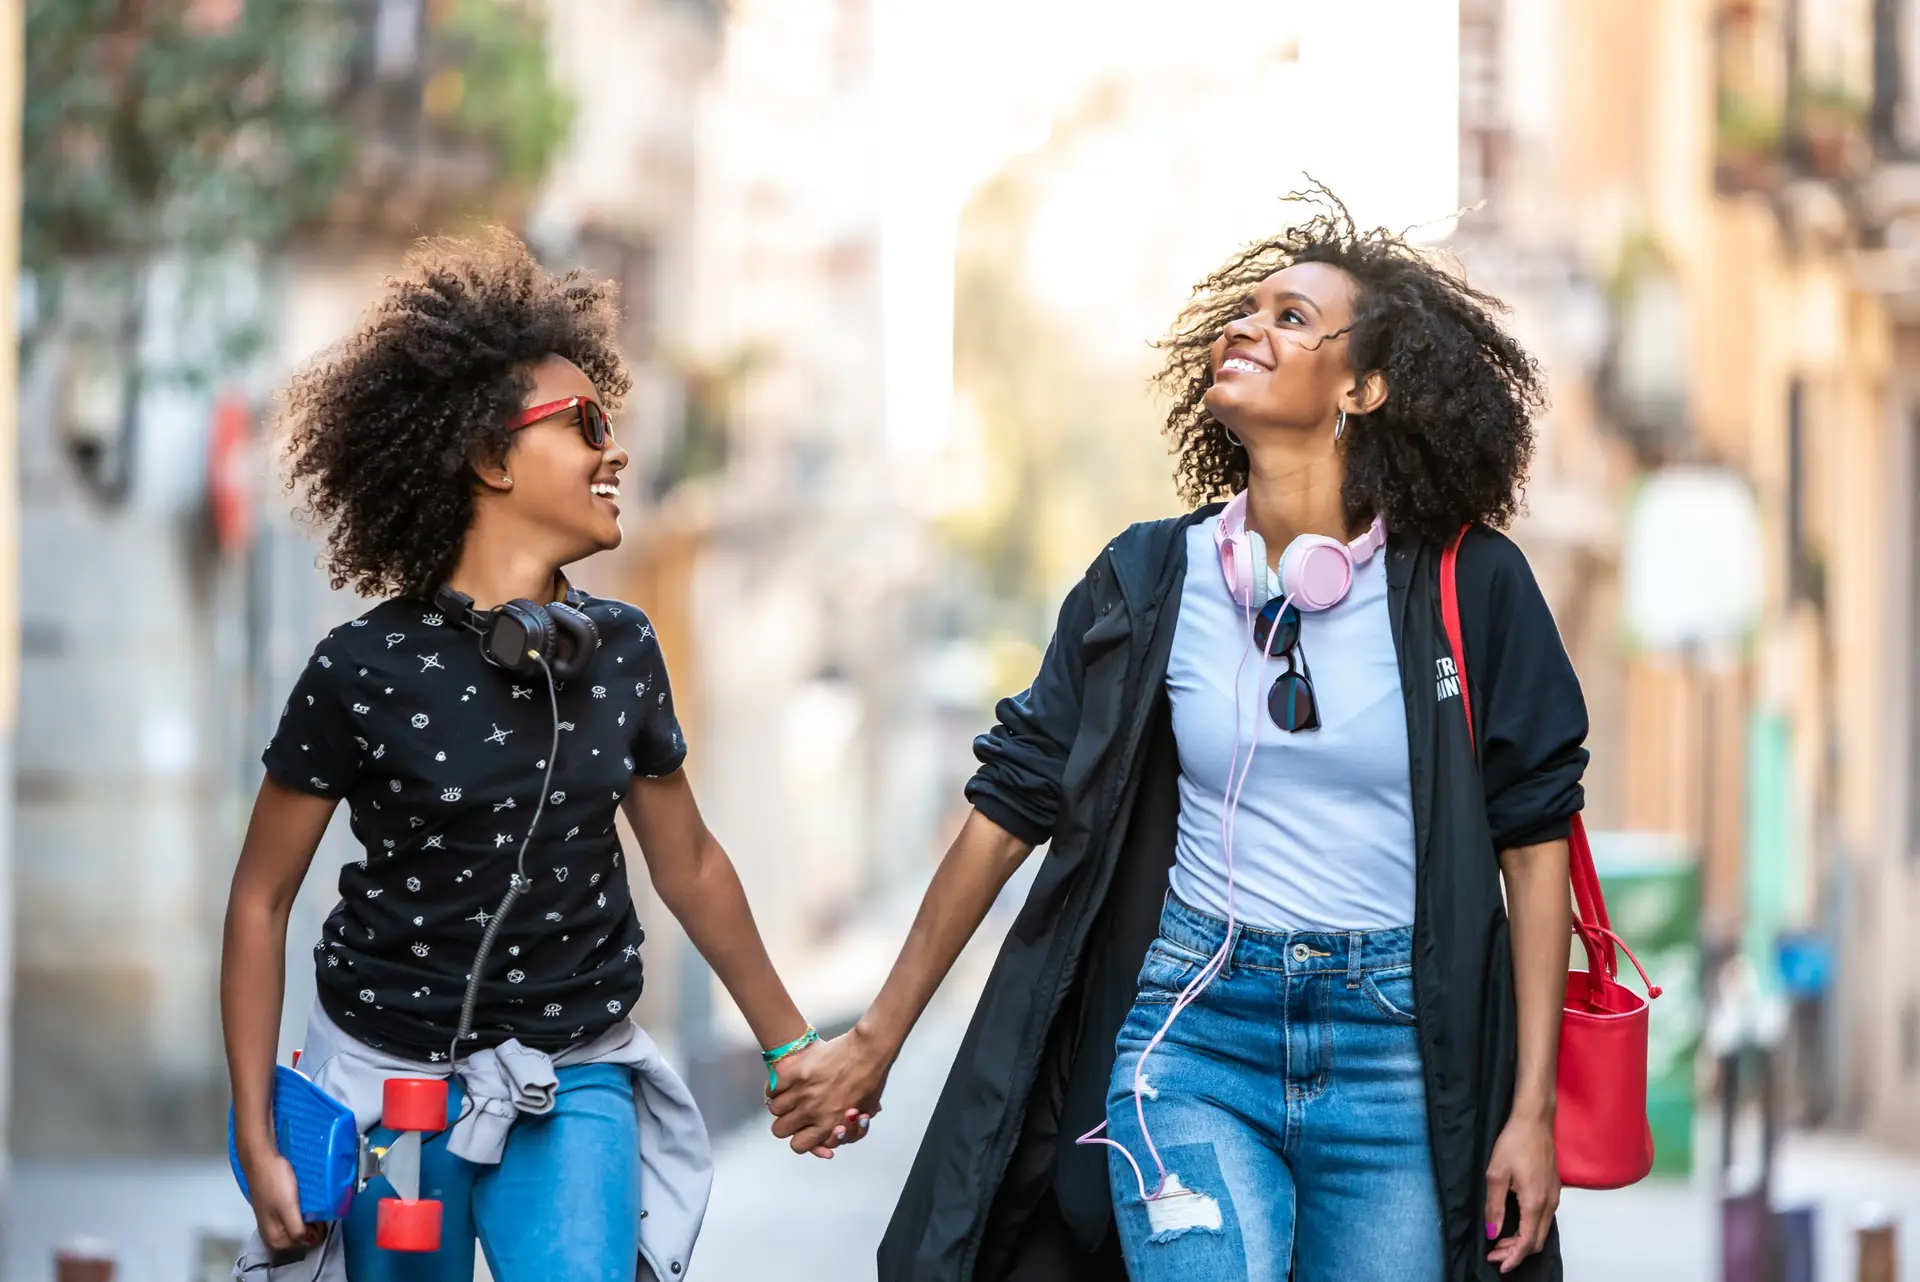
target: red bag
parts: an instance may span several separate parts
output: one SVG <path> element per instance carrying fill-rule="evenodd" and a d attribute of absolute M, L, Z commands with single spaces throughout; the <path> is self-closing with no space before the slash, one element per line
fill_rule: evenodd
<path fill-rule="evenodd" d="M 1608 1190 L 1633 1184 L 1650 1173 L 1654 1147 L 1646 1113 L 1649 999 L 1661 995 L 1626 944 L 1612 931 L 1581 815 L 1574 814 L 1570 836 L 1570 874 L 1576 911 L 1572 929 L 1587 953 L 1588 969 L 1568 973 L 1557 1070 L 1557 1107 L 1554 1130 L 1558 1172 L 1564 1186 Z M 1443 553 L 1440 570 L 1442 615 L 1459 683 L 1471 743 L 1474 733 L 1456 586 L 1456 565 L 1464 528 Z M 1617 981 L 1617 950 L 1626 954 L 1648 989 L 1646 999 Z"/>

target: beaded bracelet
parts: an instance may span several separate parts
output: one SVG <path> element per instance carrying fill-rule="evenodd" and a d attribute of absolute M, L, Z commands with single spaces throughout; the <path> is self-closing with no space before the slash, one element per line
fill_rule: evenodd
<path fill-rule="evenodd" d="M 768 1071 L 768 1078 L 765 1094 L 768 1099 L 777 1087 L 777 1073 L 774 1066 L 781 1060 L 819 1041 L 816 1029 L 810 1023 L 801 1036 L 780 1047 L 762 1052 L 762 1057 Z"/>

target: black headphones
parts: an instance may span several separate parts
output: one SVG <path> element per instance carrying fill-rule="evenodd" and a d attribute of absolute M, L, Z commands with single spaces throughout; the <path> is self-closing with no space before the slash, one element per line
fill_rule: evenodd
<path fill-rule="evenodd" d="M 526 599 L 515 599 L 484 613 L 474 610 L 472 597 L 443 585 L 433 593 L 433 604 L 461 626 L 479 635 L 481 652 L 490 663 L 511 672 L 533 674 L 545 666 L 558 681 L 581 675 L 601 642 L 596 625 L 579 607 L 586 597 L 569 586 L 565 601 L 542 605 Z"/>

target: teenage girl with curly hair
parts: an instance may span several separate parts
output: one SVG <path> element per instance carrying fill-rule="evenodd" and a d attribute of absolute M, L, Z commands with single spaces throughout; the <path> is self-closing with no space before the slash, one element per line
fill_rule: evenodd
<path fill-rule="evenodd" d="M 416 252 L 360 328 L 293 378 L 285 399 L 292 481 L 325 528 L 332 584 L 384 599 L 319 642 L 264 756 L 265 772 L 232 882 L 220 988 L 239 1154 L 257 1219 L 256 1263 L 306 1256 L 299 1276 L 347 1276 L 355 1282 L 469 1282 L 477 1238 L 499 1282 L 656 1277 L 682 1276 L 711 1177 L 698 1113 L 630 1015 L 642 988 L 641 940 L 614 817 L 626 813 L 656 888 L 768 1048 L 798 1046 L 777 1071 L 806 1061 L 811 1031 L 773 970 L 731 862 L 703 822 L 682 766 L 685 750 L 656 633 L 640 609 L 573 589 L 563 567 L 621 543 L 618 496 L 627 459 L 611 418 L 630 382 L 615 342 L 614 287 L 576 272 L 554 277 L 504 232 L 478 242 L 429 241 Z M 426 1256 L 377 1251 L 372 1222 L 383 1178 L 355 1199 L 340 1242 L 302 1221 L 292 1169 L 276 1148 L 270 1112 L 289 910 L 335 808 L 344 800 L 363 855 L 339 871 L 339 898 L 314 949 L 318 991 L 300 1067 L 373 1126 L 386 1076 L 451 1076 L 450 1125 L 425 1145 L 420 1194 L 445 1204 L 441 1250 Z"/>
<path fill-rule="evenodd" d="M 1042 842 L 1050 850 L 997 961 L 879 1255 L 882 1282 L 1067 1279 L 1437 1282 L 1496 1277 L 1559 1278 L 1553 1125 L 1557 1043 L 1569 943 L 1568 832 L 1581 800 L 1586 717 L 1579 685 L 1525 559 L 1498 530 L 1515 515 L 1542 396 L 1536 365 L 1494 319 L 1498 305 L 1393 233 L 1359 230 L 1338 201 L 1319 189 L 1300 223 L 1240 253 L 1202 283 L 1167 342 L 1168 430 L 1189 515 L 1135 526 L 1113 538 L 1068 597 L 1033 685 L 1000 703 L 966 794 L 975 807 L 939 868 L 892 974 L 858 1025 L 800 1067 L 773 1098 L 774 1130 L 802 1150 L 830 1135 L 845 1107 L 873 1108 L 907 1032 L 1014 869 Z M 1442 620 L 1438 565 L 1455 538 L 1477 753 Z"/>

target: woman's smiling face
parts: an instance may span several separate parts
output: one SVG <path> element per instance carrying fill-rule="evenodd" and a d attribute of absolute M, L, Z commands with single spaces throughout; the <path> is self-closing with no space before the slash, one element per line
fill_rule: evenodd
<path fill-rule="evenodd" d="M 504 465 L 514 481 L 506 498 L 518 516 L 557 535 L 571 560 L 619 546 L 622 537 L 618 499 L 620 474 L 629 460 L 625 451 L 610 435 L 604 448 L 595 448 L 582 432 L 578 408 L 568 408 L 514 431 Z M 600 395 L 586 374 L 564 357 L 550 356 L 531 367 L 532 386 L 524 401 L 528 409 L 582 396 L 597 402 Z"/>
<path fill-rule="evenodd" d="M 1204 396 L 1204 406 L 1214 419 L 1243 439 L 1262 430 L 1314 428 L 1330 422 L 1355 384 L 1345 333 L 1353 318 L 1355 281 L 1341 268 L 1317 262 L 1296 263 L 1272 274 L 1257 286 L 1244 316 L 1229 323 L 1212 344 L 1210 355 L 1212 382 Z"/>

